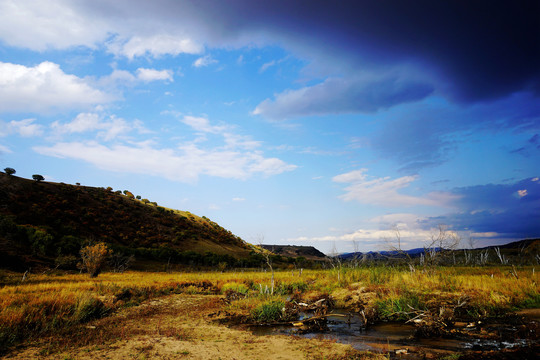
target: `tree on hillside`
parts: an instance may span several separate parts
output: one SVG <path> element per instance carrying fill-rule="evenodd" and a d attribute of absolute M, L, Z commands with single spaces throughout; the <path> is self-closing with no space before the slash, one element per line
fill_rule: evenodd
<path fill-rule="evenodd" d="M 33 180 L 35 180 L 37 182 L 43 181 L 45 180 L 43 176 L 38 174 L 33 174 L 35 175 L 32 175 Z"/>
<path fill-rule="evenodd" d="M 80 252 L 82 260 L 82 268 L 88 272 L 92 278 L 98 276 L 105 264 L 110 251 L 105 243 L 98 243 L 98 244 L 86 246 Z"/>
<path fill-rule="evenodd" d="M 7 166 L 4 170 L 4 172 L 8 175 L 12 175 L 16 173 L 16 170 L 12 168 L 8 167 Z"/>

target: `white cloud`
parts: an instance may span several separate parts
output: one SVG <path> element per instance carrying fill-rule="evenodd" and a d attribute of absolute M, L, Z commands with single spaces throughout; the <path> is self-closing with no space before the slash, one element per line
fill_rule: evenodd
<path fill-rule="evenodd" d="M 130 59 L 141 56 L 150 55 L 155 58 L 165 55 L 171 55 L 175 56 L 182 53 L 195 54 L 199 54 L 204 50 L 203 46 L 188 38 L 169 34 L 158 34 L 147 36 L 132 36 L 128 41 L 123 41 L 118 38 L 108 44 L 108 48 L 110 52 L 116 55 L 122 55 Z"/>
<path fill-rule="evenodd" d="M 149 143 L 141 143 L 137 145 L 120 145 L 106 146 L 94 141 L 90 142 L 68 142 L 58 143 L 49 147 L 42 146 L 33 148 L 36 152 L 45 155 L 82 160 L 90 163 L 101 169 L 110 171 L 160 176 L 174 181 L 185 182 L 195 182 L 199 176 L 204 175 L 224 178 L 245 179 L 257 174 L 268 176 L 279 174 L 288 171 L 294 170 L 296 166 L 288 164 L 277 158 L 266 158 L 259 152 L 243 152 L 215 149 L 207 150 L 199 148 L 193 144 L 182 145 L 177 149 L 160 149 L 152 147 Z"/>
<path fill-rule="evenodd" d="M 238 197 L 234 197 L 232 200 L 232 201 L 237 202 L 242 202 L 246 200 L 245 198 Z"/>
<path fill-rule="evenodd" d="M 76 116 L 74 120 L 69 123 L 62 124 L 56 121 L 51 124 L 52 128 L 57 132 L 64 134 L 65 133 L 79 133 L 96 130 L 102 128 L 101 117 L 99 114 L 93 113 L 81 113 Z"/>
<path fill-rule="evenodd" d="M 201 57 L 199 58 L 194 61 L 192 65 L 195 67 L 204 67 L 218 62 L 218 61 L 214 59 L 209 55 L 205 55 L 207 56 Z"/>
<path fill-rule="evenodd" d="M 522 189 L 524 190 L 518 190 L 517 193 L 520 198 L 524 197 L 528 195 L 528 193 L 527 189 Z"/>
<path fill-rule="evenodd" d="M 146 132 L 139 121 L 129 123 L 124 119 L 112 116 L 105 118 L 100 114 L 94 113 L 81 113 L 76 116 L 74 120 L 68 123 L 61 123 L 56 121 L 51 124 L 53 131 L 58 135 L 98 131 L 98 137 L 104 139 L 106 142 L 137 129 L 140 132 Z"/>
<path fill-rule="evenodd" d="M 137 72 L 137 79 L 147 82 L 159 80 L 163 80 L 172 82 L 174 81 L 173 76 L 173 72 L 170 70 L 159 70 L 143 68 L 138 68 L 136 72 Z"/>
<path fill-rule="evenodd" d="M 432 237 L 438 235 L 439 227 L 426 228 L 424 221 L 426 218 L 416 214 L 408 213 L 395 213 L 375 217 L 370 219 L 359 229 L 352 231 L 345 231 L 337 235 L 315 236 L 310 237 L 304 236 L 287 240 L 291 242 L 317 242 L 336 243 L 340 251 L 354 251 L 353 241 L 360 247 L 359 251 L 379 251 L 390 250 L 400 247 L 404 250 L 422 247 L 431 243 Z M 493 232 L 461 234 L 447 228 L 446 231 L 447 235 L 456 236 L 462 239 L 466 239 L 466 235 L 478 238 L 491 238 L 499 236 L 500 234 Z M 331 229 L 334 233 L 340 230 Z M 396 243 L 399 236 L 400 244 Z M 397 233 L 395 229 L 399 229 Z"/>
<path fill-rule="evenodd" d="M 275 60 L 265 63 L 260 67 L 259 72 L 262 73 L 266 71 L 269 68 L 275 65 L 276 63 L 276 61 Z"/>
<path fill-rule="evenodd" d="M 26 119 L 18 121 L 13 120 L 8 123 L 4 126 L 4 129 L 0 135 L 0 136 L 5 135 L 12 133 L 16 133 L 21 136 L 26 137 L 30 137 L 39 136 L 43 134 L 43 129 L 42 125 L 34 123 L 36 119 Z"/>
<path fill-rule="evenodd" d="M 227 147 L 234 148 L 254 149 L 261 146 L 261 142 L 254 140 L 248 136 L 239 135 L 231 133 L 224 133 L 223 136 Z"/>
<path fill-rule="evenodd" d="M 205 133 L 220 133 L 228 127 L 225 126 L 217 126 L 211 125 L 209 120 L 207 118 L 203 117 L 188 116 L 184 116 L 180 121 L 189 126 L 195 130 Z"/>
<path fill-rule="evenodd" d="M 4 0 L 0 3 L 0 38 L 8 45 L 27 48 L 38 51 L 43 51 L 49 48 L 56 48 L 63 49 L 74 46 L 85 46 L 93 48 L 97 42 L 105 40 L 111 28 L 102 17 L 90 16 L 86 13 L 78 11 L 77 7 L 64 1 L 40 1 Z"/>
<path fill-rule="evenodd" d="M 59 65 L 51 62 L 44 62 L 34 67 L 28 67 L 21 65 L 0 62 L 0 107 L 0 111 L 45 112 L 57 110 L 85 107 L 114 100 L 111 96 L 91 86 L 83 79 L 65 73 L 61 70 Z"/>
<path fill-rule="evenodd" d="M 389 177 L 369 179 L 366 174 L 367 170 L 366 168 L 335 176 L 333 182 L 352 184 L 345 188 L 346 193 L 339 197 L 346 201 L 350 201 L 354 200 L 364 204 L 383 206 L 410 206 L 419 205 L 444 206 L 457 197 L 448 193 L 436 192 L 430 193 L 425 197 L 419 197 L 401 194 L 399 190 L 407 187 L 413 182 L 418 179 L 418 176 L 406 176 L 395 179 Z"/>
<path fill-rule="evenodd" d="M 8 147 L 1 144 L 0 145 L 0 153 L 12 153 L 12 152 Z"/>
<path fill-rule="evenodd" d="M 135 82 L 137 79 L 135 76 L 128 71 L 124 70 L 114 69 L 112 73 L 108 76 L 104 77 L 99 80 L 105 85 L 115 85 L 119 83 L 127 84 Z"/>

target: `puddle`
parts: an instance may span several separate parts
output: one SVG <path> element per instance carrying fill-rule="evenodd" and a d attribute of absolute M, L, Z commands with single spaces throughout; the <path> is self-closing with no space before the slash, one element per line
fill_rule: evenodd
<path fill-rule="evenodd" d="M 414 338 L 415 326 L 402 323 L 382 323 L 372 326 L 365 331 L 361 318 L 355 315 L 349 316 L 347 312 L 336 310 L 327 319 L 328 330 L 323 332 L 299 332 L 297 327 L 280 325 L 281 326 L 253 326 L 249 329 L 256 335 L 271 335 L 282 334 L 293 335 L 310 338 L 334 340 L 343 343 L 349 344 L 357 350 L 368 351 L 381 353 L 407 351 L 407 358 L 414 359 L 413 353 L 428 353 L 447 354 L 469 350 L 478 351 L 487 351 L 509 349 L 538 345 L 538 340 L 514 339 L 508 336 L 502 336 L 500 340 L 477 338 L 472 334 L 465 336 L 450 338 L 438 338 L 420 339 Z M 475 331 L 475 329 L 462 329 L 466 333 Z M 507 329 L 506 325 L 499 324 Z"/>

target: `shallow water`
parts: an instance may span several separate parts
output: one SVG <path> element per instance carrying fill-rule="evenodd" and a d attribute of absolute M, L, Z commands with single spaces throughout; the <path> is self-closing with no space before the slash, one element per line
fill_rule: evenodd
<path fill-rule="evenodd" d="M 500 340 L 473 338 L 469 339 L 436 338 L 422 339 L 414 338 L 415 327 L 409 324 L 397 323 L 382 323 L 372 326 L 365 330 L 361 319 L 358 315 L 347 316 L 348 312 L 336 310 L 328 318 L 328 331 L 322 332 L 309 332 L 304 334 L 298 333 L 298 328 L 291 326 L 257 326 L 251 327 L 251 331 L 257 335 L 285 334 L 311 338 L 334 340 L 343 343 L 349 344 L 356 349 L 360 350 L 385 353 L 403 349 L 414 352 L 449 353 L 471 350 L 499 350 L 531 345 L 531 340 L 505 338 L 505 340 Z"/>

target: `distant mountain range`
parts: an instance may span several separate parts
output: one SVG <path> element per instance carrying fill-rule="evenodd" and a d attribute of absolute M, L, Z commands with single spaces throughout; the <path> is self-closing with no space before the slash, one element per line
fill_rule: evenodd
<path fill-rule="evenodd" d="M 365 255 L 372 259 L 397 258 L 410 256 L 411 258 L 418 257 L 422 254 L 424 254 L 426 249 L 422 248 L 415 248 L 413 249 L 398 251 L 385 251 L 375 252 L 371 251 L 367 252 L 355 252 L 339 254 L 339 257 L 344 260 L 349 260 L 357 258 L 360 258 Z M 475 251 L 479 251 L 487 249 L 493 249 L 498 248 L 508 250 L 518 250 L 529 246 L 540 239 L 527 239 L 512 242 L 502 245 L 495 245 L 474 249 Z M 441 248 L 433 248 L 434 251 L 441 251 Z M 461 251 L 464 249 L 459 249 L 457 251 Z"/>

